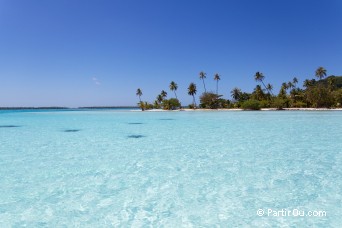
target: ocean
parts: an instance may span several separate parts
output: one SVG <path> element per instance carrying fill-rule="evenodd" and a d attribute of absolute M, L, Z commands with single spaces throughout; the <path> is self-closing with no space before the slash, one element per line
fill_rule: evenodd
<path fill-rule="evenodd" d="M 126 109 L 110 110 L 48 110 L 0 111 L 0 227 L 7 227 L 206 227 L 341 227 L 342 221 L 342 111 L 223 111 L 143 112 Z"/>

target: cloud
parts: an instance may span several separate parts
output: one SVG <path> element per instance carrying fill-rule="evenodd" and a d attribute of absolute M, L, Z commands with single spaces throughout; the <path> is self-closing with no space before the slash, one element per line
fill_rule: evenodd
<path fill-rule="evenodd" d="M 97 85 L 101 85 L 100 80 L 99 82 L 98 78 L 94 77 L 92 77 L 92 81 Z"/>

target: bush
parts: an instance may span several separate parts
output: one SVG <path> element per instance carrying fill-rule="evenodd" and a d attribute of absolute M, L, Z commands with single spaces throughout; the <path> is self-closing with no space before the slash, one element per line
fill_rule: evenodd
<path fill-rule="evenodd" d="M 334 102 L 336 107 L 341 107 L 342 101 L 342 89 L 338 89 L 340 90 L 333 91 L 332 93 L 333 99 L 334 97 Z"/>
<path fill-rule="evenodd" d="M 270 102 L 266 100 L 261 100 L 260 103 L 260 108 L 269 108 L 270 106 Z"/>
<path fill-rule="evenodd" d="M 334 98 L 329 90 L 321 85 L 317 85 L 319 86 L 312 86 L 306 90 L 306 96 L 307 102 L 311 103 L 313 106 L 314 107 L 318 108 L 323 107 L 329 108 L 330 107 L 334 104 Z"/>
<path fill-rule="evenodd" d="M 293 102 L 291 105 L 291 107 L 296 108 L 306 108 L 307 106 L 308 105 L 304 102 L 298 101 L 297 102 Z"/>
<path fill-rule="evenodd" d="M 243 102 L 241 106 L 242 109 L 247 110 L 260 110 L 260 102 L 256 100 L 248 100 L 244 102 Z"/>
<path fill-rule="evenodd" d="M 194 109 L 195 107 L 195 105 L 193 104 L 189 104 L 188 107 L 190 109 Z"/>
<path fill-rule="evenodd" d="M 244 102 L 235 102 L 232 106 L 232 108 L 241 108 L 241 104 Z"/>
<path fill-rule="evenodd" d="M 289 100 L 285 98 L 286 99 L 279 97 L 276 98 L 272 101 L 271 106 L 273 108 L 277 108 L 275 109 L 282 110 L 284 108 L 288 107 L 289 105 Z"/>
<path fill-rule="evenodd" d="M 162 101 L 162 103 L 163 109 L 168 110 L 173 110 L 177 109 L 181 107 L 181 104 L 178 99 L 174 98 L 170 98 L 172 99 L 166 100 L 166 99 Z"/>
<path fill-rule="evenodd" d="M 146 110 L 153 109 L 153 104 L 149 104 L 148 102 L 142 102 L 144 101 L 140 102 L 139 101 L 138 105 L 142 110 L 142 111 Z"/>
<path fill-rule="evenodd" d="M 218 99 L 222 96 L 215 93 L 209 92 L 205 92 L 207 93 L 203 93 L 200 97 L 200 107 L 202 108 L 215 109 L 220 108 L 222 104 L 222 100 L 225 100 L 223 99 Z"/>
<path fill-rule="evenodd" d="M 220 98 L 219 100 L 218 98 L 218 108 L 227 108 L 231 107 L 231 103 L 230 100 L 226 99 L 228 100 L 224 99 Z"/>

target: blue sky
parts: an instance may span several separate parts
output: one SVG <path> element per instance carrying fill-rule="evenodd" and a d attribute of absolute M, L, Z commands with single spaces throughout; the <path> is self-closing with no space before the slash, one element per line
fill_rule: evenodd
<path fill-rule="evenodd" d="M 169 83 L 173 80 L 179 84 L 178 95 L 183 105 L 191 104 L 191 97 L 187 95 L 187 87 L 191 81 L 198 85 L 198 95 L 203 92 L 203 87 L 198 75 L 199 71 L 205 71 L 207 75 L 206 83 L 208 90 L 215 90 L 214 74 L 219 73 L 222 79 L 219 84 L 219 92 L 229 99 L 232 88 L 238 87 L 245 91 L 251 92 L 256 85 L 253 76 L 257 70 L 264 73 L 266 83 L 274 84 L 276 94 L 282 82 L 291 80 L 295 75 L 301 83 L 305 78 L 313 78 L 317 67 L 324 66 L 329 74 L 342 75 L 342 1 L 336 0 L 194 0 L 113 0 L 109 1 L 99 0 L 60 0 L 56 1 L 36 0 L 0 0 L 0 106 L 62 106 L 75 107 L 82 106 L 135 105 L 138 100 L 134 93 L 139 86 L 143 91 L 143 99 L 152 102 L 162 89 L 172 94 L 168 89 Z"/>

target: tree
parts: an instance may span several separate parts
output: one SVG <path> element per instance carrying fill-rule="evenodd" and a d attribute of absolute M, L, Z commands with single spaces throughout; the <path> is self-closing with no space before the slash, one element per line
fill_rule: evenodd
<path fill-rule="evenodd" d="M 218 82 L 220 79 L 221 81 L 220 76 L 217 72 L 214 76 L 214 80 L 216 81 L 216 93 L 218 96 Z"/>
<path fill-rule="evenodd" d="M 257 85 L 252 94 L 254 99 L 257 100 L 261 101 L 262 100 L 265 98 L 265 95 L 260 85 Z"/>
<path fill-rule="evenodd" d="M 272 89 L 273 91 L 273 87 L 269 82 L 266 86 L 268 92 L 267 95 L 267 99 L 268 99 L 272 100 L 273 98 L 271 95 L 272 92 L 273 94 Z"/>
<path fill-rule="evenodd" d="M 173 81 L 172 80 L 169 86 L 170 90 L 174 92 L 176 99 L 179 99 L 177 97 L 176 90 L 178 89 L 178 85 Z"/>
<path fill-rule="evenodd" d="M 303 87 L 308 88 L 311 86 L 313 86 L 315 83 L 315 79 L 311 80 L 306 79 L 303 83 Z"/>
<path fill-rule="evenodd" d="M 306 91 L 306 96 L 307 102 L 311 103 L 313 106 L 317 108 L 324 107 L 328 108 L 332 106 L 334 102 L 334 99 L 331 92 L 325 87 L 321 85 L 316 85 L 318 86 L 313 86 L 309 87 Z"/>
<path fill-rule="evenodd" d="M 269 92 L 272 92 L 273 88 L 273 87 L 269 82 L 266 87 Z"/>
<path fill-rule="evenodd" d="M 279 92 L 278 97 L 279 98 L 286 99 L 286 94 L 287 96 L 286 91 L 286 90 L 284 86 L 282 86 Z"/>
<path fill-rule="evenodd" d="M 325 68 L 321 67 L 320 67 L 316 70 L 315 75 L 319 80 L 320 80 L 324 78 L 327 74 L 325 73 L 327 72 Z"/>
<path fill-rule="evenodd" d="M 196 84 L 192 83 L 191 82 L 188 88 L 188 94 L 193 97 L 193 102 L 194 108 L 196 107 L 195 94 L 197 93 L 197 89 Z"/>
<path fill-rule="evenodd" d="M 287 83 L 283 82 L 285 83 L 282 83 L 281 89 L 282 87 L 285 91 L 285 94 L 288 88 L 289 88 Z"/>
<path fill-rule="evenodd" d="M 298 79 L 295 77 L 294 77 L 292 82 L 295 87 L 296 87 L 297 83 L 298 83 Z"/>
<path fill-rule="evenodd" d="M 160 102 L 159 104 L 158 100 L 155 100 L 153 104 L 153 106 L 155 109 L 159 109 L 160 107 Z"/>
<path fill-rule="evenodd" d="M 293 102 L 293 104 L 294 104 L 303 97 L 302 94 L 302 90 L 299 88 L 295 88 L 291 90 L 290 93 L 290 97 Z"/>
<path fill-rule="evenodd" d="M 218 95 L 214 93 L 210 92 L 206 92 L 208 93 L 203 93 L 200 97 L 200 107 L 204 108 L 215 109 L 220 108 L 221 103 L 220 105 L 219 98 L 223 95 Z"/>
<path fill-rule="evenodd" d="M 165 99 L 162 103 L 163 109 L 168 110 L 174 110 L 180 107 L 181 105 L 178 99 L 174 98 L 170 98 L 169 100 Z"/>
<path fill-rule="evenodd" d="M 142 94 L 143 94 L 141 89 L 139 88 L 138 87 L 136 94 L 138 97 L 139 95 L 139 100 L 141 104 L 141 98 Z"/>
<path fill-rule="evenodd" d="M 240 89 L 236 87 L 231 91 L 231 96 L 235 101 L 239 101 L 241 97 L 242 93 L 241 89 Z"/>
<path fill-rule="evenodd" d="M 336 78 L 332 77 L 328 77 L 330 78 L 327 78 L 328 87 L 331 93 L 335 88 Z"/>
<path fill-rule="evenodd" d="M 291 89 L 290 90 L 295 87 L 293 83 L 290 81 L 287 83 L 287 88 Z"/>
<path fill-rule="evenodd" d="M 257 81 L 260 81 L 263 85 L 266 90 L 268 90 L 263 81 L 265 77 L 261 72 L 256 72 L 255 77 L 254 75 L 254 79 Z M 272 95 L 273 95 L 273 93 L 269 91 Z"/>
<path fill-rule="evenodd" d="M 242 103 L 241 107 L 245 110 L 260 110 L 260 102 L 257 100 L 250 99 L 252 100 L 248 100 Z"/>
<path fill-rule="evenodd" d="M 206 77 L 206 73 L 202 71 L 199 73 L 200 80 L 201 79 L 202 79 L 205 92 L 206 92 L 206 88 L 204 80 Z"/>
<path fill-rule="evenodd" d="M 163 90 L 162 90 L 160 94 L 161 95 L 163 99 L 167 97 L 167 92 Z"/>
<path fill-rule="evenodd" d="M 153 104 L 149 104 L 148 102 L 140 102 L 139 105 L 142 110 L 142 111 L 152 109 L 153 108 Z"/>
<path fill-rule="evenodd" d="M 160 105 L 163 100 L 163 97 L 160 93 L 157 97 L 157 100 Z"/>

